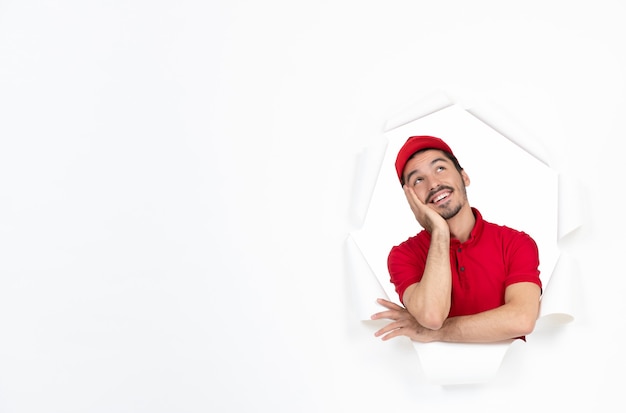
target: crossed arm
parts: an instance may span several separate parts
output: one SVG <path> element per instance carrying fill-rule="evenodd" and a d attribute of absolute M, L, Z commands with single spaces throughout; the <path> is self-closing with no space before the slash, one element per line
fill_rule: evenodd
<path fill-rule="evenodd" d="M 389 301 L 382 299 L 377 301 L 388 310 L 371 315 L 373 320 L 384 319 L 392 320 L 389 324 L 377 331 L 375 335 L 385 340 L 400 336 L 406 336 L 415 341 L 422 342 L 440 341 L 453 342 L 483 343 L 500 341 L 524 336 L 532 332 L 539 312 L 540 287 L 530 282 L 521 282 L 508 286 L 505 292 L 505 305 L 473 315 L 446 318 L 439 329 L 430 329 L 421 325 L 407 309 Z"/>

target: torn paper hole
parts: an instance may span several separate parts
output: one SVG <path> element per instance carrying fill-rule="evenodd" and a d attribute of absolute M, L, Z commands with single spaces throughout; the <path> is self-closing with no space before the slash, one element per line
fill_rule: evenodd
<path fill-rule="evenodd" d="M 397 152 L 410 135 L 431 135 L 441 137 L 451 146 L 472 182 L 468 189 L 470 204 L 479 209 L 487 221 L 505 225 L 527 232 L 536 240 L 540 251 L 540 268 L 544 291 L 541 317 L 548 317 L 553 322 L 569 322 L 574 319 L 571 313 L 571 294 L 567 280 L 574 275 L 565 267 L 566 258 L 559 259 L 558 236 L 581 225 L 578 211 L 559 207 L 561 197 L 575 194 L 571 184 L 567 191 L 559 191 L 559 175 L 541 158 L 523 148 L 537 148 L 535 144 L 522 142 L 523 135 L 515 134 L 515 142 L 502 135 L 507 133 L 504 121 L 500 122 L 497 130 L 456 104 L 431 112 L 427 115 L 408 122 L 396 122 L 399 126 L 387 131 L 381 139 L 386 143 L 372 150 L 379 151 L 370 157 L 384 160 L 376 166 L 379 171 L 375 184 L 361 199 L 369 199 L 363 225 L 351 234 L 360 254 L 365 258 L 369 270 L 391 301 L 399 302 L 387 271 L 386 260 L 390 248 L 414 235 L 421 229 L 407 205 L 393 166 Z M 416 345 L 422 364 L 440 363 L 455 351 L 461 354 L 473 350 L 472 360 L 480 359 L 485 366 L 499 366 L 504 355 L 503 346 L 456 343 L 429 343 L 427 347 Z M 457 369 L 445 369 L 447 377 L 437 377 L 436 382 L 483 382 L 490 375 L 459 363 Z M 378 297 L 366 296 L 360 298 L 364 309 Z M 487 369 L 494 374 L 498 369 Z M 405 113 L 401 119 L 409 119 Z M 434 352 L 434 348 L 446 350 Z M 483 113 L 483 119 L 489 117 Z"/>

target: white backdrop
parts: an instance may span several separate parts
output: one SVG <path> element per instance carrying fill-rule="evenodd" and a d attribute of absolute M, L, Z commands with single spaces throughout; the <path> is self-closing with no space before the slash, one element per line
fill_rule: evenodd
<path fill-rule="evenodd" d="M 623 234 L 619 145 L 625 135 L 626 7 L 619 2 L 527 1 L 519 4 L 497 1 L 213 1 L 0 1 L 0 412 L 207 412 L 446 411 L 619 410 L 624 407 L 620 382 L 626 363 L 620 340 L 624 335 L 623 269 L 617 264 L 619 237 Z M 498 110 L 493 121 L 511 122 L 541 142 L 552 165 L 580 183 L 583 226 L 560 240 L 559 247 L 579 261 L 576 321 L 561 328 L 535 331 L 525 345 L 511 347 L 495 381 L 483 385 L 440 387 L 424 383 L 411 343 L 402 339 L 384 343 L 373 337 L 375 327 L 359 321 L 351 304 L 345 258 L 346 238 L 361 222 L 351 212 L 355 183 L 362 179 L 356 163 L 363 149 L 381 137 L 388 119 L 440 92 L 465 108 L 487 104 Z"/>

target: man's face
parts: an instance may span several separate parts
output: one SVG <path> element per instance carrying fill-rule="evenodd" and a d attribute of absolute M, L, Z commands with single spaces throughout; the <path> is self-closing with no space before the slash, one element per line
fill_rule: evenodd
<path fill-rule="evenodd" d="M 429 207 L 436 211 L 445 219 L 449 219 L 455 216 L 467 203 L 466 186 L 470 183 L 469 178 L 464 171 L 459 172 L 452 161 L 440 150 L 426 150 L 416 155 L 406 163 L 403 174 L 406 185 L 412 187 L 418 198 Z"/>

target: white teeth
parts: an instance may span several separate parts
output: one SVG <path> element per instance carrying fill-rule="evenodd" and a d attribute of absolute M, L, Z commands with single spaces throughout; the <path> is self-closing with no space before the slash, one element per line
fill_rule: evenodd
<path fill-rule="evenodd" d="M 437 202 L 447 197 L 448 196 L 447 192 L 446 194 L 443 194 L 437 197 L 433 200 L 433 202 Z"/>

